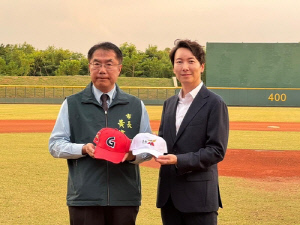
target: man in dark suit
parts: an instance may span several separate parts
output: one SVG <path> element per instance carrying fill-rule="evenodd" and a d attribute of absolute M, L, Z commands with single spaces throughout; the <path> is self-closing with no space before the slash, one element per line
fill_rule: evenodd
<path fill-rule="evenodd" d="M 222 206 L 219 189 L 217 164 L 224 159 L 225 154 L 228 142 L 229 128 L 228 109 L 221 97 L 210 91 L 206 88 L 201 79 L 201 75 L 204 71 L 205 59 L 205 53 L 202 47 L 196 42 L 188 40 L 178 40 L 175 47 L 170 51 L 170 58 L 172 62 L 174 74 L 183 86 L 179 94 L 172 97 L 165 101 L 159 131 L 159 135 L 166 140 L 168 148 L 168 154 L 157 158 L 156 161 L 161 164 L 158 186 L 157 207 L 161 209 L 162 220 L 164 225 L 192 225 L 199 224 L 212 225 L 217 224 L 218 209 Z"/>

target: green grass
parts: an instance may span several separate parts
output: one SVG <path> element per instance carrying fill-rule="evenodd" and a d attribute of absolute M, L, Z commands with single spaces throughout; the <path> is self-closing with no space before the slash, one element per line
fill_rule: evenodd
<path fill-rule="evenodd" d="M 60 105 L 55 105 L 53 104 L 49 105 L 29 104 L 0 104 L 0 120 L 55 120 L 57 117 L 60 107 Z"/>
<path fill-rule="evenodd" d="M 89 75 L 84 76 L 51 76 L 33 77 L 27 76 L 29 77 L 17 76 L 0 76 L 0 85 L 34 85 L 57 86 L 86 86 L 91 80 Z M 119 86 L 135 86 L 158 87 L 174 87 L 172 79 L 168 78 L 146 78 L 124 77 L 119 77 L 117 82 Z"/>
<path fill-rule="evenodd" d="M 63 225 L 68 223 L 68 212 L 66 204 L 67 162 L 63 159 L 55 159 L 48 153 L 48 140 L 50 133 L 1 133 L 0 138 L 1 153 L 0 162 L 0 224 L 43 224 L 47 225 L 58 224 Z M 219 209 L 219 225 L 226 225 L 236 224 L 240 225 L 257 224 L 261 225 L 294 224 L 299 224 L 300 218 L 300 179 L 275 178 L 270 180 L 261 180 L 226 177 L 220 177 L 220 186 L 224 209 Z M 250 149 L 257 149 L 300 150 L 299 143 L 299 132 L 241 131 L 230 131 L 229 148 Z M 142 204 L 137 220 L 137 225 L 161 225 L 160 212 L 155 205 L 158 170 L 141 166 L 142 184 Z M 230 121 L 261 121 L 260 117 L 265 117 L 263 121 L 278 122 L 299 122 L 300 114 L 300 108 L 261 108 L 229 107 Z M 0 120 L 7 119 L 56 119 L 60 105 L 26 105 L 1 104 L 0 109 Z M 160 120 L 162 106 L 146 106 L 151 120 Z"/>
<path fill-rule="evenodd" d="M 0 188 L 2 193 L 0 197 L 0 224 L 67 224 L 68 218 L 66 218 L 67 210 L 65 200 L 65 191 L 67 175 L 67 165 L 65 160 L 56 160 L 48 153 L 47 146 L 47 141 L 49 134 L 42 133 L 28 134 L 0 134 L 0 144 L 3 154 L 0 160 L 0 178 L 1 176 Z"/>
<path fill-rule="evenodd" d="M 250 131 L 234 130 L 230 130 L 229 138 L 228 149 L 243 149 L 266 150 L 300 150 L 299 140 L 300 136 L 300 132 L 292 132 L 270 131 Z"/>
<path fill-rule="evenodd" d="M 14 134 L 0 134 L 1 157 L 0 160 L 0 188 L 1 192 L 0 199 L 0 224 L 41 224 L 45 225 L 60 224 L 68 224 L 68 213 L 65 201 L 67 174 L 67 165 L 65 159 L 55 159 L 49 154 L 47 145 L 49 136 L 49 133 L 31 133 L 23 134 L 18 133 Z M 264 225 L 273 224 L 297 224 L 300 219 L 300 180 L 283 179 L 271 180 L 267 181 L 248 179 L 225 177 L 220 177 L 220 184 L 222 197 L 224 208 L 219 210 L 219 220 L 221 225 L 244 224 L 260 224 Z M 137 225 L 157 225 L 161 224 L 160 217 L 160 211 L 155 207 L 157 182 L 158 176 L 158 169 L 149 168 L 141 166 L 142 186 L 142 205 L 137 220 Z"/>
<path fill-rule="evenodd" d="M 300 122 L 300 108 L 280 107 L 229 107 L 229 111 L 230 121 L 256 122 Z"/>
<path fill-rule="evenodd" d="M 226 177 L 220 177 L 220 188 L 224 208 L 219 210 L 219 220 L 221 225 L 248 225 L 252 224 L 259 225 L 282 225 L 299 224 L 300 218 L 299 212 L 300 208 L 299 204 L 300 202 L 300 180 L 295 180 L 283 178 L 279 178 L 275 180 L 260 180 Z"/>

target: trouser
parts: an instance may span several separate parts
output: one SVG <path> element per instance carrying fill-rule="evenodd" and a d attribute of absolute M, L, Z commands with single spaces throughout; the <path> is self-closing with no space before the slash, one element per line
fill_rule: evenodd
<path fill-rule="evenodd" d="M 125 225 L 123 224 L 130 225 L 135 225 L 136 218 L 139 210 L 139 206 L 69 206 L 70 225 Z"/>
<path fill-rule="evenodd" d="M 176 209 L 171 199 L 170 197 L 166 205 L 161 208 L 161 214 L 163 225 L 217 225 L 217 219 L 218 213 L 215 211 L 211 212 L 199 213 L 183 213 Z"/>

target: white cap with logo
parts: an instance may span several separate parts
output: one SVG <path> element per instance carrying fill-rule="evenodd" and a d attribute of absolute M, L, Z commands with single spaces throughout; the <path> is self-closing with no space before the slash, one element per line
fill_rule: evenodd
<path fill-rule="evenodd" d="M 167 145 L 164 139 L 156 135 L 148 133 L 138 133 L 132 140 L 130 147 L 130 151 L 132 151 L 132 154 L 135 155 L 143 153 L 149 153 L 156 157 L 160 156 L 165 154 L 163 153 L 167 153 Z"/>

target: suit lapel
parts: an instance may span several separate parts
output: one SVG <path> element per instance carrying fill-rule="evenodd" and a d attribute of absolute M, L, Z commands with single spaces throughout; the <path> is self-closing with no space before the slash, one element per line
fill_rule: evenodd
<path fill-rule="evenodd" d="M 186 114 L 181 124 L 177 134 L 176 139 L 175 141 L 179 140 L 178 139 L 181 135 L 188 125 L 193 119 L 198 112 L 206 103 L 208 101 L 209 93 L 206 87 L 203 85 L 193 101 Z M 175 110 L 176 112 L 176 109 Z"/>
<path fill-rule="evenodd" d="M 170 127 L 169 131 L 170 130 L 173 142 L 175 141 L 176 137 L 176 110 L 178 103 L 179 99 L 178 96 L 174 96 L 174 98 L 170 103 L 170 116 L 168 117 L 169 119 L 168 123 L 167 123 Z"/>

